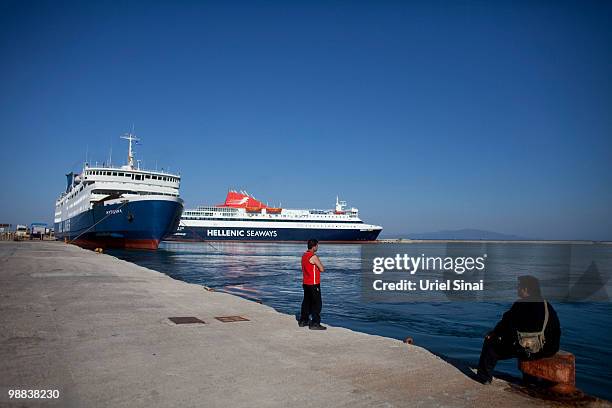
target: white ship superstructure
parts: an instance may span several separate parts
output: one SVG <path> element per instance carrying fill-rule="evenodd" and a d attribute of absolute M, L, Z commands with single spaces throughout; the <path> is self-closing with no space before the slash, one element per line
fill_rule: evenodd
<path fill-rule="evenodd" d="M 77 243 L 83 246 L 106 247 L 104 246 L 156 249 L 161 239 L 174 231 L 179 222 L 183 207 L 183 202 L 179 195 L 180 175 L 159 171 L 144 170 L 134 165 L 133 142 L 139 140 L 130 133 L 121 137 L 128 140 L 128 155 L 127 164 L 119 167 L 107 166 L 90 166 L 86 163 L 81 173 L 68 173 L 67 188 L 56 201 L 54 218 L 56 237 Z"/>
<path fill-rule="evenodd" d="M 354 241 L 374 241 L 383 228 L 376 225 L 365 224 L 359 217 L 358 208 L 347 208 L 346 202 L 336 199 L 335 208 L 327 210 L 309 209 L 290 209 L 267 206 L 244 191 L 229 191 L 224 204 L 213 206 L 201 206 L 194 209 L 185 210 L 176 233 L 167 239 L 188 241 L 225 240 L 250 241 L 302 241 L 313 238 L 323 241 L 349 242 Z"/>

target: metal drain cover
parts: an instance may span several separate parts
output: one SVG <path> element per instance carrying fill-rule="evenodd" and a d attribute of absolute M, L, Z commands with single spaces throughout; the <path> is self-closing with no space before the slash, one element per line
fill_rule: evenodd
<path fill-rule="evenodd" d="M 250 320 L 244 317 L 240 316 L 219 316 L 221 317 L 216 317 L 214 318 L 224 323 L 232 322 L 245 321 L 250 321 Z"/>
<path fill-rule="evenodd" d="M 188 317 L 169 317 L 169 320 L 175 323 L 176 324 L 205 324 L 205 322 L 195 317 L 190 316 Z"/>

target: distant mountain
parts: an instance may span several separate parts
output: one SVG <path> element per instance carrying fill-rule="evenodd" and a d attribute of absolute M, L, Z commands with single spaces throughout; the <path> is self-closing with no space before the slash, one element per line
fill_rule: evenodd
<path fill-rule="evenodd" d="M 496 232 L 474 229 L 462 229 L 458 230 L 451 230 L 432 232 L 418 233 L 396 234 L 383 238 L 400 238 L 434 240 L 526 240 L 527 238 L 519 236 L 500 233 Z"/>

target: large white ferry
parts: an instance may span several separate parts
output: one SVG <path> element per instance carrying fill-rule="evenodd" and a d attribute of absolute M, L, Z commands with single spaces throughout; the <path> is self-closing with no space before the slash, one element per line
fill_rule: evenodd
<path fill-rule="evenodd" d="M 326 210 L 306 209 L 290 209 L 267 206 L 246 192 L 229 191 L 224 203 L 216 206 L 202 206 L 184 211 L 177 232 L 165 239 L 179 241 L 303 241 L 313 238 L 323 241 L 348 242 L 357 241 L 374 241 L 383 229 L 379 226 L 366 224 L 360 219 L 356 208 L 347 209 L 346 202 L 336 198 L 335 209 Z"/>
<path fill-rule="evenodd" d="M 157 249 L 159 243 L 165 236 L 174 232 L 179 223 L 183 208 L 183 201 L 179 196 L 180 176 L 166 172 L 142 170 L 139 165 L 135 167 L 132 142 L 140 140 L 131 134 L 127 134 L 121 138 L 128 140 L 128 153 L 127 164 L 119 167 L 105 166 L 90 166 L 86 163 L 80 174 L 71 173 L 67 174 L 67 188 L 56 201 L 54 223 L 56 237 L 84 247 L 109 247 L 151 249 Z"/>

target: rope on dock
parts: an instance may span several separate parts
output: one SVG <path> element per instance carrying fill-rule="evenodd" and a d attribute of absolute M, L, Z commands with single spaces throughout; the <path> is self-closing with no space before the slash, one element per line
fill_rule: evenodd
<path fill-rule="evenodd" d="M 73 239 L 66 243 L 70 244 L 76 240 L 100 223 L 109 217 L 116 214 L 116 213 L 112 213 L 107 215 L 95 223 Z M 125 200 L 120 206 L 115 209 L 118 210 L 129 203 L 129 200 Z"/>
<path fill-rule="evenodd" d="M 205 240 L 203 234 L 201 234 L 196 231 L 194 231 L 197 236 L 203 241 L 207 244 L 211 246 L 214 250 L 218 251 L 220 250 L 213 245 L 209 241 Z M 179 224 L 180 227 L 182 222 L 182 221 L 180 221 Z M 185 227 L 185 225 L 181 225 L 184 227 Z"/>

